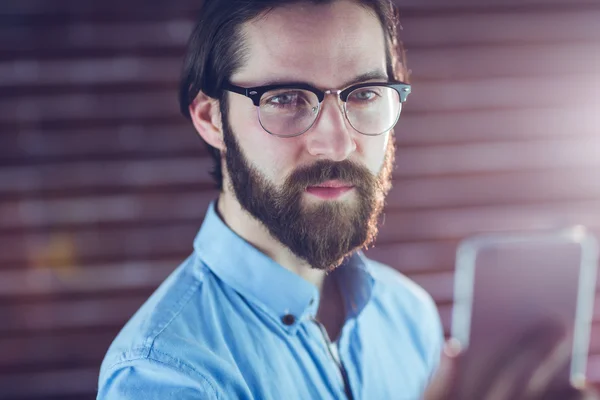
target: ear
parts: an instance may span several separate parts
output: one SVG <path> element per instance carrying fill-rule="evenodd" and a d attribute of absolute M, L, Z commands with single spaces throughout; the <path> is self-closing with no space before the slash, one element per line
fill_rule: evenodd
<path fill-rule="evenodd" d="M 194 126 L 199 135 L 210 145 L 222 151 L 225 149 L 223 138 L 222 123 L 220 109 L 218 100 L 208 96 L 201 91 L 192 102 L 189 107 L 190 115 Z"/>

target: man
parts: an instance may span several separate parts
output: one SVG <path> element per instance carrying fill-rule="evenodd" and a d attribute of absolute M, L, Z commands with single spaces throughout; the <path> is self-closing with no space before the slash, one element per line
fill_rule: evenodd
<path fill-rule="evenodd" d="M 98 397 L 109 399 L 185 399 L 190 398 L 301 399 L 356 398 L 364 399 L 418 399 L 438 362 L 443 336 L 435 305 L 424 291 L 390 268 L 367 259 L 359 250 L 373 240 L 391 177 L 394 149 L 392 131 L 410 87 L 400 83 L 401 64 L 397 53 L 394 12 L 388 1 L 258 1 L 206 0 L 197 27 L 191 37 L 182 82 L 181 106 L 217 159 L 215 175 L 221 188 L 218 200 L 211 205 L 195 242 L 193 255 L 171 275 L 125 327 L 111 347 L 103 363 Z"/>
<path fill-rule="evenodd" d="M 372 242 L 390 183 L 394 152 L 393 130 L 409 91 L 396 39 L 396 18 L 392 4 L 385 0 L 298 1 L 290 0 L 206 0 L 189 44 L 181 86 L 180 105 L 216 160 L 213 174 L 221 191 L 216 201 L 210 205 L 190 256 L 158 289 L 125 326 L 108 351 L 100 371 L 98 399 L 420 399 L 439 361 L 444 338 L 434 302 L 423 290 L 392 269 L 366 258 L 360 250 Z M 444 398 L 448 373 L 430 391 L 429 398 Z"/>

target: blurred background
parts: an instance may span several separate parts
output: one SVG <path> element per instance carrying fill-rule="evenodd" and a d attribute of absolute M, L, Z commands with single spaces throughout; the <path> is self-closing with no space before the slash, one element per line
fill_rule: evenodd
<path fill-rule="evenodd" d="M 200 0 L 156 1 L 3 0 L 0 4 L 0 399 L 95 399 L 99 366 L 107 347 L 124 323 L 168 274 L 192 251 L 192 242 L 210 200 L 216 196 L 208 172 L 211 162 L 190 124 L 179 115 L 176 92 L 182 55 Z M 461 239 L 479 232 L 555 228 L 581 222 L 600 234 L 600 0 L 401 0 L 404 39 L 415 88 L 396 131 L 398 150 L 394 187 L 390 194 L 384 226 L 370 256 L 390 264 L 424 286 L 437 300 L 447 333 L 450 326 L 455 249 Z M 600 382 L 600 307 L 596 307 L 597 322 L 594 326 L 588 370 L 591 381 Z"/>

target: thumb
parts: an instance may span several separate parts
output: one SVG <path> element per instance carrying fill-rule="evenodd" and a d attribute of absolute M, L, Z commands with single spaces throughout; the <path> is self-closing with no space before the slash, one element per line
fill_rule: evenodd
<path fill-rule="evenodd" d="M 461 347 L 459 343 L 456 339 L 451 339 L 446 342 L 442 353 L 439 366 L 424 393 L 423 400 L 445 400 L 450 398 L 455 376 L 456 374 L 458 358 L 461 351 Z"/>

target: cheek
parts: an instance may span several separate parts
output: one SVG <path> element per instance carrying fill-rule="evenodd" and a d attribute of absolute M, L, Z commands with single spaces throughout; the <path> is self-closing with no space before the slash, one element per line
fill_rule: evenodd
<path fill-rule="evenodd" d="M 279 138 L 271 135 L 264 131 L 259 122 L 255 107 L 245 107 L 241 104 L 236 104 L 230 103 L 229 123 L 240 146 L 249 163 L 272 182 L 278 184 L 282 183 L 287 175 L 294 169 L 296 160 L 301 152 L 301 141 L 297 138 Z"/>
<path fill-rule="evenodd" d="M 391 136 L 390 132 L 377 136 L 363 136 L 359 138 L 359 145 L 362 150 L 365 165 L 373 174 L 377 174 L 382 167 L 387 148 L 390 144 Z"/>

